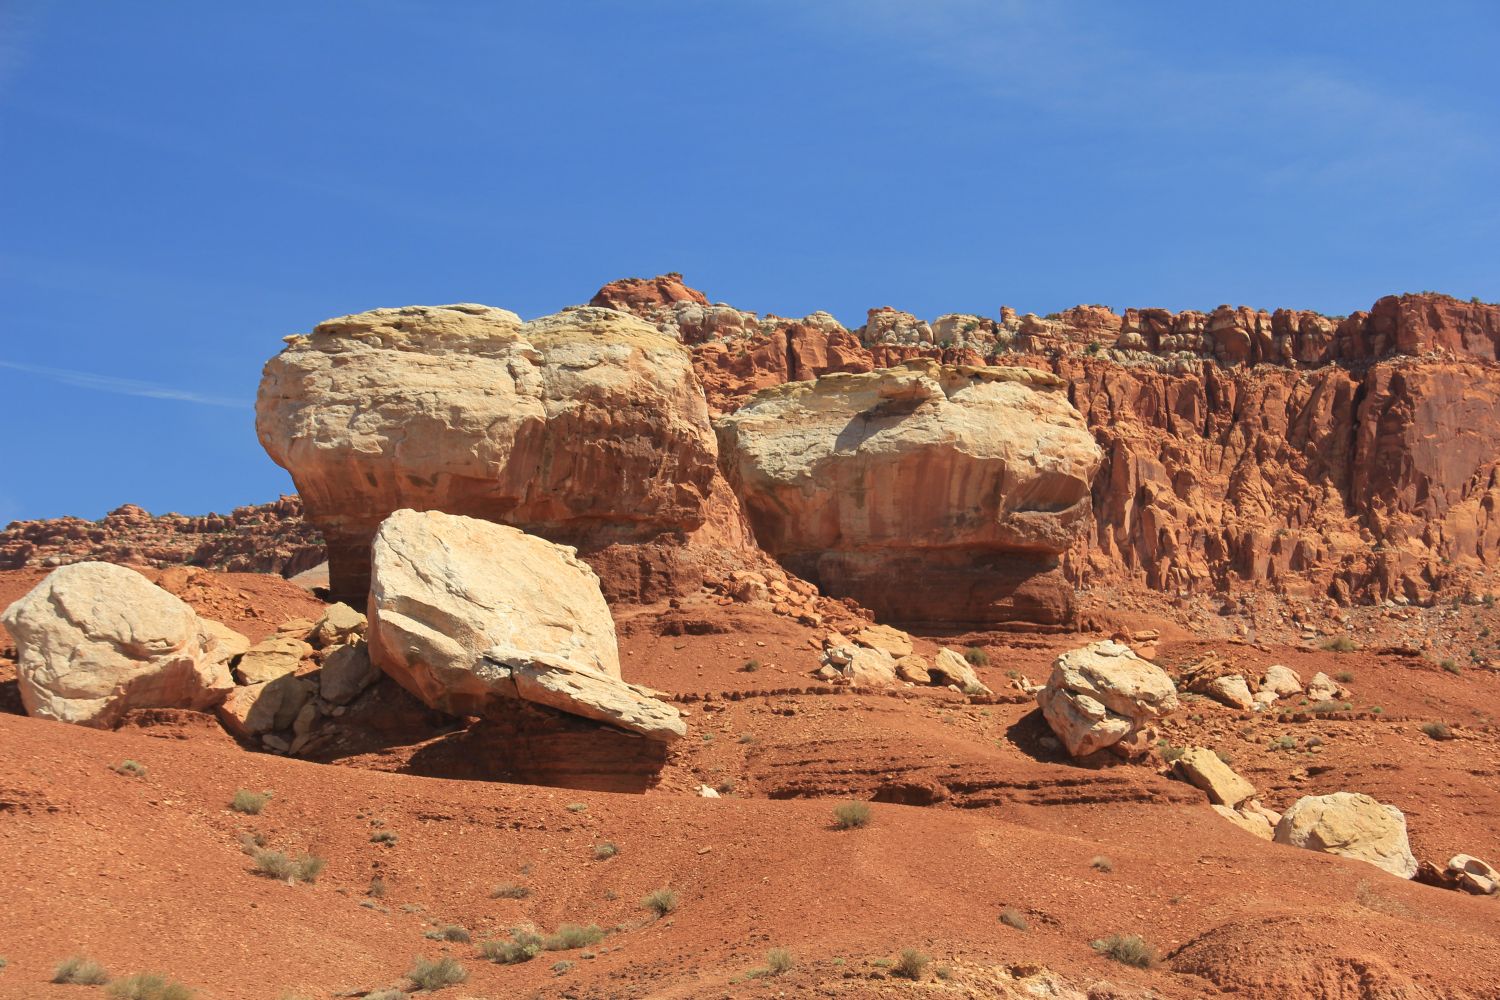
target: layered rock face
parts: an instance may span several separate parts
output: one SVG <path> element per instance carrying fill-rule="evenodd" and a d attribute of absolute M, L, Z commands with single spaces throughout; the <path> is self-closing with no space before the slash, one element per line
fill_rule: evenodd
<path fill-rule="evenodd" d="M 1500 306 L 1423 293 L 1382 298 L 1369 311 L 1333 318 L 1305 310 L 1266 311 L 1222 306 L 1207 312 L 1079 306 L 1044 318 L 1001 307 L 998 319 L 950 314 L 928 323 L 889 307 L 871 310 L 865 326 L 850 332 L 834 322 L 815 324 L 694 303 L 654 303 L 637 310 L 648 322 L 690 344 L 713 410 L 731 413 L 760 389 L 833 372 L 866 372 L 918 357 L 959 364 L 1020 363 L 1047 369 L 1067 380 L 1069 393 L 1106 455 L 1093 487 L 1093 522 L 1062 559 L 1064 573 L 1073 584 L 1134 584 L 1176 592 L 1232 591 L 1237 587 L 1268 587 L 1299 597 L 1328 597 L 1341 603 L 1391 599 L 1424 603 L 1500 555 Z M 687 308 L 734 312 L 738 321 L 688 333 L 676 318 Z"/>
<path fill-rule="evenodd" d="M 454 715 L 505 718 L 519 701 L 546 706 L 666 743 L 686 732 L 676 710 L 621 680 L 614 625 L 594 572 L 569 549 L 508 526 L 443 513 L 402 510 L 390 516 L 380 527 L 373 545 L 368 635 L 371 660 L 426 705 Z"/>
<path fill-rule="evenodd" d="M 218 705 L 234 686 L 226 664 L 235 651 L 230 630 L 203 622 L 187 604 L 130 569 L 106 563 L 84 562 L 56 569 L 0 616 L 0 622 L 15 637 L 18 653 L 17 673 L 23 706 L 31 716 L 99 727 L 111 726 L 132 710 L 163 707 L 202 710 Z"/>
<path fill-rule="evenodd" d="M 795 573 L 815 583 L 826 593 L 854 598 L 884 619 L 903 622 L 978 623 L 1016 619 L 1055 624 L 1069 619 L 1072 593 L 1056 562 L 1087 525 L 1090 485 L 1101 454 L 1055 377 L 1028 369 L 952 367 L 921 361 L 867 374 L 830 376 L 762 391 L 738 411 L 717 421 L 726 474 L 744 504 L 759 543 Z"/>
<path fill-rule="evenodd" d="M 716 472 L 716 446 L 703 395 L 685 349 L 646 324 L 618 310 L 584 307 L 523 323 L 513 313 L 477 304 L 376 310 L 321 323 L 310 336 L 289 337 L 286 349 L 266 365 L 257 406 L 257 429 L 268 454 L 291 473 L 312 519 L 327 539 L 332 591 L 356 599 L 368 588 L 369 543 L 381 521 L 395 509 L 436 509 L 508 524 L 578 548 L 599 562 L 612 598 L 676 587 L 673 573 L 688 577 L 681 585 L 695 588 L 690 560 L 660 556 L 659 546 L 682 548 L 689 535 L 712 521 L 717 533 L 734 535 L 734 517 L 709 511 Z"/>

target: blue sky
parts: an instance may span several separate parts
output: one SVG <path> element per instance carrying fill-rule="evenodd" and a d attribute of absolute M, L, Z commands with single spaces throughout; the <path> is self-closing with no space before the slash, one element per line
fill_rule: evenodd
<path fill-rule="evenodd" d="M 255 441 L 252 405 L 261 365 L 289 335 L 330 316 L 391 304 L 480 301 L 534 316 L 583 300 L 610 278 L 679 270 L 714 299 L 793 316 L 824 307 L 854 327 L 871 306 L 890 304 L 930 317 L 946 311 L 1053 310 L 1079 302 L 1209 308 L 1222 302 L 1352 312 L 1388 292 L 1431 289 L 1500 300 L 1500 100 L 1492 64 L 1500 43 L 1500 7 L 1492 3 L 1146 3 L 979 0 L 689 0 L 666 2 L 77 3 L 0 0 L 0 519 L 101 514 L 125 501 L 189 514 L 269 499 L 292 486 Z"/>

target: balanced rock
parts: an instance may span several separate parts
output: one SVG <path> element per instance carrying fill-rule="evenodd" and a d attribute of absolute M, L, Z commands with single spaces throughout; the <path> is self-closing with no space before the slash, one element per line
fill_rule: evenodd
<path fill-rule="evenodd" d="M 1212 751 L 1201 747 L 1194 747 L 1186 750 L 1174 763 L 1174 769 L 1185 780 L 1206 792 L 1212 804 L 1234 808 L 1254 796 L 1256 791 L 1253 785 L 1235 772 Z"/>
<path fill-rule="evenodd" d="M 507 524 L 594 555 L 612 547 L 679 540 L 708 521 L 718 451 L 702 390 L 685 347 L 629 314 L 605 308 L 579 307 L 524 323 L 512 312 L 476 304 L 379 309 L 323 322 L 310 335 L 287 338 L 287 348 L 266 364 L 257 402 L 258 436 L 272 459 L 290 472 L 312 521 L 327 541 L 331 590 L 343 599 L 362 600 L 368 588 L 371 540 L 385 516 L 398 509 L 441 510 Z M 687 572 L 682 559 L 640 554 L 655 561 L 653 580 Z M 598 558 L 612 567 L 629 567 L 629 558 L 613 551 Z M 640 581 L 621 579 L 617 587 L 627 591 Z"/>
<path fill-rule="evenodd" d="M 854 598 L 886 620 L 901 622 L 971 623 L 1018 619 L 1057 624 L 1071 617 L 1072 591 L 1058 568 L 1058 557 L 1086 530 L 1090 509 L 1090 486 L 1103 456 L 1057 376 L 1029 369 L 955 366 L 919 359 L 895 368 L 857 374 L 840 373 L 765 389 L 716 423 L 726 476 L 740 497 L 760 543 L 789 569 L 833 596 Z"/>
<path fill-rule="evenodd" d="M 1036 695 L 1045 719 L 1072 756 L 1083 756 L 1118 743 L 1179 706 L 1172 679 L 1160 668 L 1136 655 L 1128 645 L 1107 639 L 1060 655 L 1055 662 L 1047 683 Z"/>
<path fill-rule="evenodd" d="M 504 525 L 432 511 L 401 510 L 389 516 L 379 529 L 372 550 L 368 651 L 376 665 L 431 708 L 462 716 L 503 716 L 517 699 L 533 701 L 669 742 L 686 732 L 676 710 L 621 681 L 614 625 L 594 572 L 569 548 Z"/>
<path fill-rule="evenodd" d="M 1416 874 L 1418 865 L 1410 849 L 1404 815 L 1396 807 L 1380 803 L 1371 796 L 1360 793 L 1339 792 L 1326 795 L 1303 797 L 1284 812 L 1275 832 L 1275 842 L 1364 861 L 1407 880 Z"/>
<path fill-rule="evenodd" d="M 108 563 L 80 562 L 54 570 L 0 616 L 0 621 L 15 639 L 18 654 L 17 673 L 22 704 L 31 716 L 108 728 L 131 710 L 164 707 L 205 710 L 220 704 L 234 684 L 226 667 L 234 646 L 215 627 L 205 625 L 189 605 L 132 570 Z"/>

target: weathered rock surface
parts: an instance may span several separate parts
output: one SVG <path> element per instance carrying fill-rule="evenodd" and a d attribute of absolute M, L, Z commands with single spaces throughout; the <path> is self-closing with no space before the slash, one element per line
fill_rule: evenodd
<path fill-rule="evenodd" d="M 978 690 L 984 692 L 990 691 L 982 682 L 974 669 L 962 655 L 944 646 L 940 649 L 929 671 L 936 683 L 955 686 L 964 691 Z"/>
<path fill-rule="evenodd" d="M 1419 869 L 1408 842 L 1405 818 L 1400 810 L 1361 793 L 1340 792 L 1327 795 L 1303 797 L 1285 811 L 1275 830 L 1275 842 L 1368 862 L 1402 878 L 1412 878 Z"/>
<path fill-rule="evenodd" d="M 348 704 L 381 676 L 381 671 L 371 661 L 366 643 L 362 640 L 356 640 L 350 643 L 334 647 L 325 654 L 319 676 L 319 693 L 322 698 L 336 705 Z"/>
<path fill-rule="evenodd" d="M 210 709 L 220 703 L 233 686 L 227 667 L 233 649 L 185 603 L 130 569 L 105 563 L 85 562 L 57 568 L 0 616 L 0 621 L 15 639 L 18 654 L 17 673 L 22 703 L 28 715 L 107 728 L 131 710 L 150 708 Z"/>
<path fill-rule="evenodd" d="M 252 646 L 240 656 L 234 671 L 236 680 L 242 684 L 253 684 L 264 683 L 297 671 L 303 659 L 312 653 L 312 647 L 304 641 L 289 635 L 277 635 Z"/>
<path fill-rule="evenodd" d="M 727 477 L 739 495 L 761 544 L 792 571 L 832 595 L 852 597 L 884 619 L 911 622 L 991 622 L 1013 619 L 1059 624 L 1071 613 L 1071 590 L 1057 570 L 1057 557 L 1072 544 L 1089 516 L 1089 487 L 1101 454 L 1054 377 L 1027 369 L 974 368 L 914 362 L 904 367 L 858 375 L 835 375 L 765 390 L 736 412 L 717 421 Z"/>
<path fill-rule="evenodd" d="M 686 732 L 674 708 L 658 702 L 621 681 L 614 625 L 592 570 L 572 550 L 507 526 L 445 513 L 405 511 L 394 512 L 381 526 L 373 544 L 368 648 L 373 662 L 428 706 L 459 716 L 501 716 L 519 700 L 531 700 L 665 741 Z"/>
<path fill-rule="evenodd" d="M 1293 669 L 1278 664 L 1268 667 L 1260 680 L 1258 691 L 1263 692 L 1270 692 L 1279 698 L 1299 694 L 1302 690 L 1302 684 L 1300 676 Z"/>
<path fill-rule="evenodd" d="M 1201 747 L 1193 747 L 1186 750 L 1174 763 L 1174 769 L 1183 778 L 1208 794 L 1211 803 L 1233 809 L 1254 796 L 1256 791 L 1253 785 L 1235 772 L 1212 751 Z"/>
<path fill-rule="evenodd" d="M 1179 706 L 1172 679 L 1157 666 L 1140 658 L 1126 645 L 1108 639 L 1062 654 L 1055 662 L 1047 683 L 1036 696 L 1047 722 L 1072 756 L 1083 756 L 1120 742 Z"/>
<path fill-rule="evenodd" d="M 634 317 L 611 309 L 583 307 L 524 323 L 509 311 L 476 305 L 379 309 L 321 323 L 310 335 L 288 338 L 288 346 L 266 365 L 257 405 L 257 431 L 270 456 L 292 474 L 312 520 L 327 538 L 332 591 L 355 600 L 367 589 L 370 539 L 385 516 L 398 509 L 438 510 L 496 521 L 596 554 L 622 592 L 641 587 L 639 576 L 689 572 L 678 562 L 642 554 L 633 576 L 619 547 L 684 542 L 684 536 L 707 524 L 718 453 L 703 395 L 685 348 Z"/>
<path fill-rule="evenodd" d="M 235 687 L 217 708 L 218 718 L 226 730 L 240 739 L 248 739 L 292 728 L 301 713 L 316 695 L 316 686 L 308 679 L 291 674 L 285 674 L 273 680 Z M 290 749 L 289 743 L 283 750 Z"/>

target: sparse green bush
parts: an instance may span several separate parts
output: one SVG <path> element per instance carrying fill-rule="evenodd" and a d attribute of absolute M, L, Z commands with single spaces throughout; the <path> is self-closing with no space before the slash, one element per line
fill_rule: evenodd
<path fill-rule="evenodd" d="M 491 898 L 520 899 L 527 898 L 530 894 L 529 888 L 515 883 L 506 882 L 498 885 L 493 888 L 490 894 Z"/>
<path fill-rule="evenodd" d="M 1439 663 L 1440 668 L 1446 672 L 1456 675 L 1461 675 L 1462 671 L 1461 667 L 1452 658 L 1445 658 Z"/>
<path fill-rule="evenodd" d="M 303 854 L 298 856 L 295 863 L 295 875 L 298 880 L 310 884 L 315 882 L 322 871 L 326 866 L 326 860 L 311 854 Z"/>
<path fill-rule="evenodd" d="M 1427 722 L 1420 727 L 1423 733 L 1433 740 L 1444 741 L 1453 739 L 1454 737 L 1451 727 L 1441 722 Z"/>
<path fill-rule="evenodd" d="M 1335 676 L 1335 679 L 1340 683 L 1344 683 L 1345 684 L 1354 682 L 1355 676 L 1352 672 L 1347 670 L 1338 672 Z"/>
<path fill-rule="evenodd" d="M 898 957 L 891 967 L 892 974 L 896 976 L 914 981 L 920 980 L 926 968 L 931 963 L 931 957 L 913 948 L 905 948 L 900 953 Z"/>
<path fill-rule="evenodd" d="M 612 842 L 605 842 L 594 846 L 592 853 L 594 859 L 599 861 L 611 859 L 616 856 L 619 852 L 617 845 Z"/>
<path fill-rule="evenodd" d="M 566 808 L 569 812 L 580 813 L 585 811 L 589 808 L 586 803 L 576 802 L 567 805 Z"/>
<path fill-rule="evenodd" d="M 460 925 L 452 924 L 446 924 L 425 933 L 424 937 L 428 939 L 449 942 L 468 943 L 472 940 L 469 932 Z"/>
<path fill-rule="evenodd" d="M 511 940 L 494 940 L 483 942 L 480 946 L 480 954 L 488 961 L 499 964 L 516 964 L 531 960 L 543 950 L 543 941 L 540 936 L 529 930 L 518 928 L 513 930 Z"/>
<path fill-rule="evenodd" d="M 750 673 L 757 672 L 761 666 L 761 662 L 757 659 L 752 659 L 745 662 L 741 668 L 741 671 Z"/>
<path fill-rule="evenodd" d="M 451 956 L 444 956 L 435 960 L 418 957 L 406 976 L 418 989 L 433 991 L 466 981 L 468 973 L 461 963 Z"/>
<path fill-rule="evenodd" d="M 970 646 L 965 649 L 964 658 L 971 666 L 988 666 L 990 661 L 988 654 L 985 650 L 977 646 Z"/>
<path fill-rule="evenodd" d="M 273 796 L 271 792 L 256 792 L 243 788 L 236 790 L 230 804 L 230 808 L 237 812 L 248 815 L 258 815 L 265 807 Z"/>
<path fill-rule="evenodd" d="M 109 981 L 109 975 L 102 965 L 82 955 L 67 958 L 56 966 L 51 981 L 56 984 L 85 985 L 103 985 Z"/>
<path fill-rule="evenodd" d="M 573 962 L 566 960 L 560 960 L 552 966 L 553 973 L 557 975 L 561 975 L 573 968 Z"/>
<path fill-rule="evenodd" d="M 1345 636 L 1339 636 L 1322 644 L 1321 648 L 1325 651 L 1344 653 L 1355 651 L 1358 648 L 1351 638 Z"/>
<path fill-rule="evenodd" d="M 139 778 L 144 778 L 148 772 L 148 768 L 144 765 L 132 759 L 127 759 L 116 765 L 113 765 L 111 769 L 115 772 L 122 775 Z"/>
<path fill-rule="evenodd" d="M 1095 869 L 1104 873 L 1112 873 L 1114 870 L 1114 864 L 1111 858 L 1107 856 L 1100 855 L 1093 857 L 1090 861 L 1090 865 Z"/>
<path fill-rule="evenodd" d="M 1323 714 L 1346 711 L 1346 703 L 1329 700 L 1327 701 L 1320 701 L 1307 706 L 1307 712 L 1315 714 Z"/>
<path fill-rule="evenodd" d="M 1157 952 L 1138 935 L 1113 934 L 1108 937 L 1091 942 L 1091 946 L 1099 953 L 1117 962 L 1139 968 L 1152 968 L 1158 963 Z"/>
<path fill-rule="evenodd" d="M 111 983 L 104 993 L 112 1000 L 191 1000 L 195 995 L 195 991 L 178 982 L 167 979 L 164 975 L 153 973 L 136 973 Z"/>
<path fill-rule="evenodd" d="M 843 803 L 833 809 L 835 829 L 844 830 L 862 828 L 868 825 L 871 819 L 872 811 L 866 803 L 860 802 Z"/>
<path fill-rule="evenodd" d="M 770 975 L 780 975 L 791 970 L 795 965 L 795 960 L 790 951 L 784 948 L 773 948 L 767 954 L 767 969 Z"/>
<path fill-rule="evenodd" d="M 658 918 L 663 917 L 677 909 L 678 901 L 677 893 L 669 888 L 664 887 L 653 891 L 642 899 L 641 905 L 645 908 L 652 911 Z"/>
<path fill-rule="evenodd" d="M 1297 744 L 1295 737 L 1288 735 L 1283 735 L 1272 740 L 1269 745 L 1270 751 L 1289 751 L 1295 749 Z"/>
<path fill-rule="evenodd" d="M 380 830 L 371 834 L 369 839 L 371 843 L 383 844 L 387 846 L 393 846 L 399 841 L 399 835 L 392 831 L 384 830 Z"/>
<path fill-rule="evenodd" d="M 555 933 L 546 937 L 543 942 L 544 949 L 549 951 L 572 950 L 594 945 L 604 939 L 605 931 L 597 925 L 586 925 L 564 924 L 559 926 Z"/>
<path fill-rule="evenodd" d="M 293 858 L 279 851 L 256 848 L 250 854 L 258 872 L 278 880 L 290 882 L 295 880 L 310 883 L 314 883 L 327 863 L 324 859 L 308 854 L 304 854 Z"/>
<path fill-rule="evenodd" d="M 1004 924 L 1019 931 L 1029 931 L 1029 921 L 1021 911 L 1012 907 L 1006 907 L 1000 912 L 999 921 Z"/>
<path fill-rule="evenodd" d="M 1165 762 L 1169 763 L 1173 763 L 1182 757 L 1186 753 L 1186 749 L 1174 746 L 1164 739 L 1160 739 L 1156 744 L 1158 751 Z"/>

